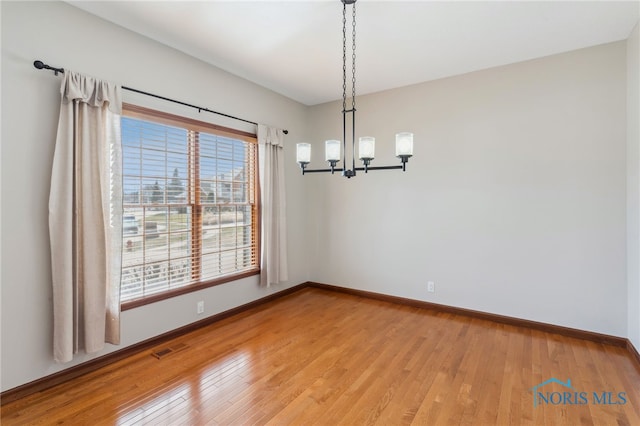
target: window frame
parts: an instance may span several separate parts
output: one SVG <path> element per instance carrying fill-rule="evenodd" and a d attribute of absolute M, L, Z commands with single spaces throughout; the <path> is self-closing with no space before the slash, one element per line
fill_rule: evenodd
<path fill-rule="evenodd" d="M 253 187 L 255 206 L 252 210 L 253 234 L 256 264 L 255 268 L 239 273 L 193 283 L 147 296 L 125 301 L 120 303 L 120 310 L 124 311 L 167 299 L 260 274 L 261 232 L 261 210 L 258 162 L 257 135 L 255 134 L 185 117 L 172 114 L 161 111 L 127 103 L 123 103 L 122 116 L 186 129 L 190 131 L 202 132 L 244 141 L 255 145 L 255 168 L 253 172 L 255 179 Z M 194 198 L 193 207 L 199 207 L 192 212 L 193 229 L 202 227 L 203 210 L 206 205 L 199 204 L 200 191 L 194 191 Z M 192 232 L 192 249 L 195 240 L 199 239 L 195 232 Z M 200 241 L 196 250 L 202 251 L 202 241 Z M 122 236 L 123 246 L 125 240 Z"/>

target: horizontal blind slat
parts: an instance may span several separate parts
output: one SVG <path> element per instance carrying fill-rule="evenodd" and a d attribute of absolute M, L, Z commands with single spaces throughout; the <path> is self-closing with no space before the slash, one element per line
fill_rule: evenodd
<path fill-rule="evenodd" d="M 133 300 L 156 295 L 183 287 L 257 269 L 257 208 L 255 195 L 257 168 L 256 144 L 245 140 L 203 131 L 200 125 L 192 146 L 188 138 L 195 130 L 186 125 L 182 127 L 154 121 L 154 116 L 143 116 L 138 110 L 135 117 L 122 117 L 124 214 L 123 224 L 122 301 Z M 203 211 L 201 223 L 196 220 L 199 211 Z M 200 170 L 199 176 L 192 175 Z"/>

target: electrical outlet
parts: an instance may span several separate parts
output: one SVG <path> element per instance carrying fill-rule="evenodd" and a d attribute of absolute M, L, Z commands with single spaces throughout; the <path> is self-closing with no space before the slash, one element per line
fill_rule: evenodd
<path fill-rule="evenodd" d="M 197 304 L 197 314 L 203 314 L 204 312 L 204 301 L 199 301 Z"/>
<path fill-rule="evenodd" d="M 432 293 L 435 292 L 435 283 L 432 281 L 428 281 L 427 286 L 427 291 Z"/>

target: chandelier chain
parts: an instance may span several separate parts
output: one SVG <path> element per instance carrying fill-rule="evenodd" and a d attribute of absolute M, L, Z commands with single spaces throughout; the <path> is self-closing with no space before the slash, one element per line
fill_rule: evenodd
<path fill-rule="evenodd" d="M 346 3 L 343 3 L 343 111 L 346 111 L 346 53 Z"/>
<path fill-rule="evenodd" d="M 356 85 L 356 3 L 353 3 L 352 6 L 352 109 L 356 110 L 355 109 Z"/>

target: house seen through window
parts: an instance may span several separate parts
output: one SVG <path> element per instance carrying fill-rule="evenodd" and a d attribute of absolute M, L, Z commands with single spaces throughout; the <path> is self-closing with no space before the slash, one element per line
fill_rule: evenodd
<path fill-rule="evenodd" d="M 258 252 L 257 147 L 255 135 L 125 104 L 122 123 L 123 179 L 123 215 L 121 299 L 123 303 L 156 300 L 211 285 L 217 284 L 258 272 Z"/>

